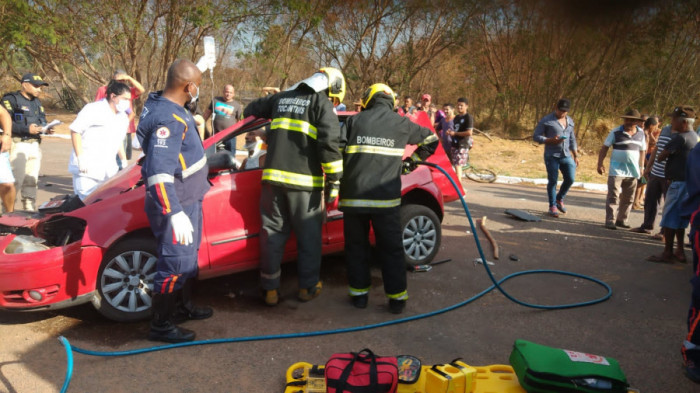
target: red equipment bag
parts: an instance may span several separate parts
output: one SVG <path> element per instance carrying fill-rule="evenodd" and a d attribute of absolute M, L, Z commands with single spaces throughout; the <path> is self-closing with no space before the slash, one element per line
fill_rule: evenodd
<path fill-rule="evenodd" d="M 334 354 L 325 365 L 326 393 L 396 393 L 398 380 L 397 357 L 383 357 L 377 356 L 368 348 L 358 352 Z"/>

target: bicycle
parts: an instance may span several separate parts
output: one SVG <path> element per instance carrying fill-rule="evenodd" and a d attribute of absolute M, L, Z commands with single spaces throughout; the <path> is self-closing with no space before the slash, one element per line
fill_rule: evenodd
<path fill-rule="evenodd" d="M 488 169 L 480 168 L 474 166 L 467 159 L 467 163 L 462 167 L 462 176 L 469 179 L 473 181 L 484 183 L 493 183 L 497 178 L 497 174 L 493 171 Z"/>

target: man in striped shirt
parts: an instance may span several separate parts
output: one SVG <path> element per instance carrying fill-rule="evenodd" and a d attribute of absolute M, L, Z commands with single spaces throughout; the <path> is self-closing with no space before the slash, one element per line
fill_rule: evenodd
<path fill-rule="evenodd" d="M 656 147 L 651 153 L 649 161 L 644 171 L 643 176 L 647 177 L 647 183 L 644 206 L 644 220 L 641 226 L 630 230 L 637 233 L 645 233 L 649 234 L 653 231 L 656 217 L 662 200 L 665 196 L 668 187 L 668 183 L 665 177 L 665 170 L 666 160 L 658 159 L 668 142 L 672 137 L 674 132 L 670 125 L 663 128 L 659 135 Z"/>
<path fill-rule="evenodd" d="M 631 209 L 638 178 L 644 165 L 644 152 L 646 148 L 646 142 L 643 130 L 636 125 L 641 121 L 641 114 L 636 110 L 629 110 L 622 116 L 624 124 L 610 132 L 599 153 L 597 170 L 600 175 L 605 173 L 606 169 L 603 163 L 609 149 L 612 145 L 608 182 L 608 193 L 606 203 L 606 218 L 605 227 L 609 229 L 628 228 L 627 218 Z M 614 209 L 619 204 L 616 220 Z"/>

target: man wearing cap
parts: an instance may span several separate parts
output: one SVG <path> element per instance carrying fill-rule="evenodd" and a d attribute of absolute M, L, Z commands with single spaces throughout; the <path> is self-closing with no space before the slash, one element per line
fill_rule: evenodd
<path fill-rule="evenodd" d="M 573 119 L 567 115 L 570 109 L 570 101 L 563 97 L 557 103 L 553 112 L 542 118 L 535 128 L 533 136 L 534 141 L 545 145 L 544 152 L 544 158 L 548 179 L 547 190 L 549 205 L 548 212 L 551 217 L 559 217 L 559 212 L 566 213 L 563 200 L 574 181 L 576 168 L 579 164 L 577 156 L 577 146 Z M 556 188 L 560 170 L 563 177 L 563 182 L 557 194 Z"/>
<path fill-rule="evenodd" d="M 659 255 L 652 255 L 646 259 L 653 262 L 672 263 L 676 261 L 686 263 L 686 258 L 684 252 L 684 241 L 685 229 L 688 225 L 691 212 L 683 216 L 681 210 L 681 203 L 686 193 L 686 166 L 689 153 L 699 141 L 697 135 L 693 130 L 695 115 L 693 108 L 686 106 L 678 106 L 668 115 L 672 117 L 671 124 L 672 129 L 676 132 L 659 155 L 659 160 L 666 160 L 665 177 L 670 183 L 667 191 L 660 225 L 664 234 L 664 251 Z M 675 253 L 673 249 L 674 237 L 677 243 Z"/>
<path fill-rule="evenodd" d="M 618 227 L 625 228 L 630 228 L 627 219 L 631 210 L 638 179 L 641 175 L 641 170 L 644 166 L 646 143 L 644 132 L 637 124 L 641 119 L 640 113 L 636 110 L 629 110 L 622 116 L 624 123 L 610 132 L 599 152 L 597 167 L 598 173 L 602 175 L 607 171 L 603 163 L 610 147 L 612 147 L 608 180 L 608 192 L 606 202 L 606 215 L 605 228 L 614 230 Z M 616 220 L 614 209 L 619 204 Z"/>
<path fill-rule="evenodd" d="M 10 158 L 13 170 L 13 175 L 15 179 L 15 188 L 21 196 L 23 210 L 33 211 L 36 209 L 36 199 L 38 179 L 41 159 L 41 151 L 39 146 L 42 133 L 53 133 L 53 128 L 45 129 L 46 121 L 44 109 L 38 97 L 41 92 L 41 86 L 49 86 L 40 76 L 33 73 L 28 73 L 22 76 L 21 85 L 21 90 L 4 95 L 2 99 L 3 106 L 12 115 L 12 134 L 13 148 Z"/>

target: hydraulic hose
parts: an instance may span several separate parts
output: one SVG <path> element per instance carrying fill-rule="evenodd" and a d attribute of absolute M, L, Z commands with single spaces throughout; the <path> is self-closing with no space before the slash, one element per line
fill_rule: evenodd
<path fill-rule="evenodd" d="M 63 336 L 59 337 L 67 352 L 67 366 L 64 383 L 61 392 L 66 392 L 72 376 L 73 368 L 73 359 L 72 352 L 93 356 L 112 357 L 134 355 L 176 348 L 203 345 L 298 338 L 312 337 L 361 331 L 404 323 L 430 317 L 448 312 L 466 305 L 480 298 L 494 289 L 498 289 L 506 298 L 522 306 L 538 309 L 553 310 L 588 306 L 608 300 L 612 294 L 612 288 L 606 283 L 593 277 L 571 272 L 545 269 L 523 271 L 510 274 L 497 281 L 489 267 L 479 239 L 475 225 L 466 202 L 461 194 L 458 186 L 444 169 L 433 163 L 418 160 L 416 164 L 429 166 L 437 169 L 446 177 L 457 192 L 469 222 L 476 246 L 488 276 L 493 284 L 489 287 L 469 298 L 456 304 L 426 313 L 378 323 L 335 329 L 315 331 L 255 336 L 212 339 L 165 345 L 122 351 L 94 351 L 74 346 Z M 556 305 L 542 305 L 525 302 L 515 298 L 502 288 L 501 284 L 510 279 L 519 276 L 544 273 L 571 276 L 594 282 L 607 290 L 606 294 L 600 298 L 584 302 Z"/>

